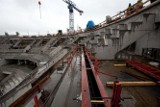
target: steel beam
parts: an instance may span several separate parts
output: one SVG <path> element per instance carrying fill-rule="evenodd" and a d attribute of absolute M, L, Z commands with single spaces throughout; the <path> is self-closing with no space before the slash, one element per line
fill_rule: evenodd
<path fill-rule="evenodd" d="M 88 82 L 88 78 L 87 75 L 86 66 L 85 62 L 84 53 L 82 53 L 82 58 L 80 59 L 82 59 L 81 63 L 82 67 L 81 65 L 82 75 L 82 107 L 91 107 L 91 104 L 90 99 L 91 101 L 89 88 Z"/>
<path fill-rule="evenodd" d="M 131 66 L 140 71 L 153 78 L 158 81 L 160 81 L 160 70 L 152 67 L 143 63 L 142 63 L 138 61 L 128 61 L 127 64 L 127 66 Z"/>
<path fill-rule="evenodd" d="M 91 59 L 92 61 L 91 57 L 92 58 L 87 51 L 88 50 L 85 50 L 85 54 L 86 54 L 90 65 L 95 79 L 98 86 L 98 88 L 100 92 L 102 98 L 104 98 L 108 97 L 108 96 L 101 81 L 98 74 L 95 70 L 94 65 L 93 66 Z M 111 107 L 111 104 L 110 99 L 103 99 L 105 107 Z"/>

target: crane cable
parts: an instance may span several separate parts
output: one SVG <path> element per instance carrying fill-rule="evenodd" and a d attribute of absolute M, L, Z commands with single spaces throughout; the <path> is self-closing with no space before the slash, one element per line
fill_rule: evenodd
<path fill-rule="evenodd" d="M 41 7 L 41 2 L 39 0 L 38 3 L 39 7 L 40 19 L 42 18 Z"/>

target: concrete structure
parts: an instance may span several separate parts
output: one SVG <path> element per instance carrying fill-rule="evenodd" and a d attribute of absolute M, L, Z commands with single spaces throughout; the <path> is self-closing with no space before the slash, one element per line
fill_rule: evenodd
<path fill-rule="evenodd" d="M 61 41 L 63 38 L 56 36 L 33 37 L 29 37 L 7 36 L 1 36 L 0 39 L 0 81 L 1 79 L 0 88 L 0 99 L 1 105 L 3 105 L 8 106 L 26 91 L 30 89 L 31 87 L 32 86 L 28 87 L 28 85 L 33 83 L 37 79 L 41 76 L 50 68 L 65 56 L 68 52 L 68 50 L 62 48 L 63 46 Z M 15 97 L 7 97 L 13 95 Z M 17 92 L 21 92 L 21 94 L 19 93 Z M 22 89 L 26 88 L 25 89 L 25 90 Z"/>
<path fill-rule="evenodd" d="M 102 25 L 102 27 L 97 29 L 97 30 L 87 32 L 87 33 L 78 34 L 79 37 L 83 37 L 80 41 L 79 43 L 85 43 L 91 50 L 95 51 L 97 57 L 100 59 L 104 60 L 109 59 L 113 59 L 116 57 L 123 57 L 123 54 L 120 54 L 125 51 L 129 51 L 128 47 L 131 47 L 135 42 L 135 49 L 131 50 L 133 51 L 132 53 L 137 55 L 141 55 L 142 53 L 142 48 L 160 48 L 160 35 L 159 37 L 160 31 L 160 10 L 159 12 L 160 6 L 160 1 L 158 0 L 156 2 L 150 5 L 145 7 L 137 13 L 136 12 L 129 16 L 125 18 L 124 17 L 126 16 L 121 16 L 121 19 L 111 23 Z"/>
<path fill-rule="evenodd" d="M 83 53 L 74 48 L 75 44 L 84 45 L 91 50 L 91 51 L 98 59 L 102 60 L 125 59 L 132 59 L 135 54 L 141 56 L 144 48 L 156 48 L 160 49 L 160 0 L 158 0 L 153 3 L 145 7 L 138 12 L 136 12 L 127 17 L 125 16 L 125 12 L 121 15 L 116 16 L 116 18 L 111 17 L 109 21 L 108 19 L 103 23 L 97 25 L 98 27 L 92 30 L 86 32 L 82 32 L 73 36 L 66 36 L 62 35 L 52 36 L 40 36 L 38 37 L 34 36 L 30 37 L 26 36 L 20 37 L 18 35 L 9 36 L 6 32 L 6 36 L 0 36 L 0 102 L 0 106 L 4 107 L 9 106 L 18 102 L 25 101 L 22 105 L 30 107 L 35 105 L 34 102 L 33 96 L 37 95 L 39 100 L 42 93 L 42 87 L 50 92 L 49 99 L 40 106 L 67 106 L 65 107 L 77 106 L 77 107 L 81 106 L 80 98 L 81 96 L 81 58 L 81 54 Z M 106 66 L 112 68 L 113 71 L 116 70 L 112 75 L 118 75 L 119 79 L 131 80 L 136 78 L 130 78 L 127 74 L 124 79 L 122 74 L 117 72 L 124 69 L 114 69 L 111 65 L 107 63 L 106 65 L 102 63 L 102 65 L 105 69 L 102 68 L 102 70 L 106 70 Z M 130 107 L 134 106 L 135 101 L 131 101 L 124 103 L 125 107 L 131 106 Z M 113 77 L 102 77 L 104 83 L 109 80 L 113 80 Z M 43 84 L 47 86 L 41 86 L 44 81 L 47 77 L 49 83 Z M 58 72 L 58 68 L 61 63 L 60 69 L 64 69 Z M 137 97 L 141 99 L 142 96 L 139 97 L 140 91 Z M 106 90 L 111 92 L 111 89 L 106 89 Z M 124 95 L 129 95 L 126 91 Z M 148 97 L 148 92 L 144 94 Z M 25 99 L 23 95 L 29 97 Z M 77 101 L 73 101 L 73 96 L 74 98 Z M 155 105 L 159 105 L 156 102 Z"/>

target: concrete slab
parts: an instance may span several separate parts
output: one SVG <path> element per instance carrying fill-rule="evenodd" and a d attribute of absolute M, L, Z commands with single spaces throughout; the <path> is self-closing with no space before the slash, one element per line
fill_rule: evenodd
<path fill-rule="evenodd" d="M 80 70 L 79 66 L 80 68 L 79 64 L 80 58 L 78 57 L 79 58 L 74 58 L 71 65 L 68 70 L 62 82 L 60 87 L 59 88 L 57 93 L 56 94 L 54 101 L 52 103 L 51 107 L 65 107 L 63 106 L 68 107 L 80 107 L 81 105 L 80 101 L 78 104 L 77 101 L 75 101 L 72 99 L 77 97 L 78 94 L 79 96 L 81 92 L 80 91 Z"/>

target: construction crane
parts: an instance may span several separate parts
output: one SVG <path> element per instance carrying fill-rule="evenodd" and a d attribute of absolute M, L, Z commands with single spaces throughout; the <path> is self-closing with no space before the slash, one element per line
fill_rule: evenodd
<path fill-rule="evenodd" d="M 83 11 L 77 8 L 75 3 L 74 3 L 70 0 L 63 0 L 64 2 L 68 4 L 69 14 L 69 32 L 72 33 L 74 32 L 74 13 L 73 9 L 74 9 L 80 13 L 81 16 L 83 12 Z"/>

